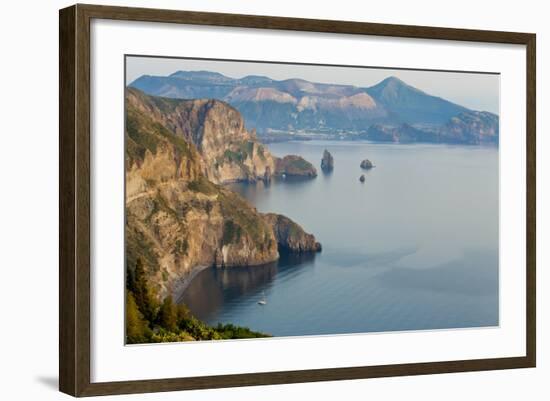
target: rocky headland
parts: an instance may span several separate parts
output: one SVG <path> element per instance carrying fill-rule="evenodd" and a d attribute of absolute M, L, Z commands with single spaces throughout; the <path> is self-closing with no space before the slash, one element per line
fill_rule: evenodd
<path fill-rule="evenodd" d="M 313 165 L 301 157 L 294 155 L 288 155 L 282 158 L 277 158 L 276 161 L 275 176 L 283 176 L 301 178 L 315 178 L 317 175 L 317 171 Z"/>
<path fill-rule="evenodd" d="M 305 232 L 299 225 L 284 215 L 269 213 L 263 215 L 264 220 L 272 227 L 280 249 L 291 252 L 301 253 L 306 252 L 320 252 L 322 248 L 321 244 L 317 242 L 314 236 Z"/>
<path fill-rule="evenodd" d="M 246 130 L 241 116 L 234 108 L 218 100 L 176 100 L 153 97 L 134 89 L 128 89 L 126 97 L 126 243 L 127 269 L 133 269 L 139 259 L 143 264 L 154 295 L 160 299 L 173 293 L 178 284 L 193 271 L 203 266 L 226 266 L 258 265 L 278 260 L 280 249 L 301 252 L 319 251 L 320 247 L 313 235 L 306 233 L 298 224 L 283 216 L 260 213 L 242 197 L 222 185 L 228 182 L 266 180 L 273 174 L 311 174 L 310 164 L 297 156 L 288 156 L 282 159 L 272 156 L 267 148 L 257 140 L 254 133 Z"/>

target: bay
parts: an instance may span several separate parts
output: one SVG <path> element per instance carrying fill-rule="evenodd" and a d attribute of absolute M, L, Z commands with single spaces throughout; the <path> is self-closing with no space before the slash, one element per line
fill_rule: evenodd
<path fill-rule="evenodd" d="M 322 243 L 323 252 L 312 255 L 282 255 L 278 262 L 262 266 L 205 269 L 194 278 L 181 299 L 198 318 L 210 324 L 232 323 L 277 336 L 286 336 L 479 327 L 499 325 L 498 247 L 499 243 L 499 168 L 498 147 L 487 147 L 420 144 L 389 144 L 343 141 L 304 141 L 269 144 L 270 151 L 277 156 L 292 154 L 300 155 L 315 165 L 320 175 L 311 180 L 278 179 L 267 185 L 238 183 L 230 186 L 263 212 L 281 213 L 293 219 Z M 334 156 L 335 168 L 331 174 L 322 174 L 319 163 L 325 148 Z M 360 161 L 366 158 L 376 166 L 369 171 L 360 169 Z M 361 174 L 365 174 L 365 183 L 358 181 Z M 267 305 L 257 304 L 265 297 Z"/>

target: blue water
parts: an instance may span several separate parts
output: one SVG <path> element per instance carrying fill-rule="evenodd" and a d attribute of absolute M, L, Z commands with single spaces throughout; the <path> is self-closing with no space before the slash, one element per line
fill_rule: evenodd
<path fill-rule="evenodd" d="M 310 141 L 273 144 L 268 146 L 274 155 L 298 154 L 313 163 L 319 171 L 318 178 L 308 181 L 278 180 L 269 184 L 237 184 L 230 186 L 245 197 L 261 211 L 282 213 L 299 223 L 305 230 L 314 234 L 324 247 L 322 253 L 299 257 L 284 254 L 278 262 L 263 266 L 204 270 L 191 283 L 182 299 L 199 318 L 211 324 L 221 322 L 242 325 L 277 336 L 308 335 L 495 326 L 499 324 L 498 293 L 498 179 L 498 148 L 415 144 L 402 145 L 355 142 Z M 319 167 L 323 149 L 328 149 L 336 160 L 333 174 L 324 175 Z M 369 171 L 360 170 L 359 163 L 366 157 L 377 166 Z M 257 304 L 264 295 L 267 301 L 265 307 Z M 365 184 L 358 181 L 361 174 L 366 176 Z"/>

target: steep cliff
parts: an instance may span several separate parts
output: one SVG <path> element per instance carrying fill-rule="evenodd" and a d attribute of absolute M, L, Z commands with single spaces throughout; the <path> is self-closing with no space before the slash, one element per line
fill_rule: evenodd
<path fill-rule="evenodd" d="M 255 133 L 246 130 L 243 118 L 237 110 L 222 101 L 210 99 L 178 100 L 148 96 L 138 90 L 130 88 L 127 91 L 127 107 L 151 118 L 154 122 L 158 123 L 174 134 L 188 143 L 194 144 L 202 159 L 203 172 L 210 181 L 217 183 L 225 183 L 233 181 L 253 181 L 264 178 L 266 171 L 275 171 L 275 159 L 271 154 L 257 139 Z"/>
<path fill-rule="evenodd" d="M 297 224 L 285 216 L 272 213 L 263 214 L 265 220 L 273 229 L 279 246 L 281 250 L 286 251 L 299 253 L 312 252 L 320 252 L 322 247 L 320 243 L 316 241 L 315 237 L 311 234 L 307 233 Z"/>
<path fill-rule="evenodd" d="M 126 121 L 126 267 L 132 270 L 140 258 L 156 296 L 161 298 L 173 292 L 179 282 L 195 268 L 203 266 L 227 266 L 264 264 L 278 259 L 279 238 L 271 222 L 237 194 L 215 183 L 244 178 L 256 178 L 274 171 L 275 159 L 243 128 L 242 119 L 235 110 L 220 102 L 203 100 L 175 101 L 150 97 L 131 89 L 127 94 Z M 226 154 L 238 143 L 251 143 L 242 157 L 236 160 Z M 257 151 L 261 148 L 265 153 L 261 156 Z M 218 167 L 214 161 L 220 158 Z"/>

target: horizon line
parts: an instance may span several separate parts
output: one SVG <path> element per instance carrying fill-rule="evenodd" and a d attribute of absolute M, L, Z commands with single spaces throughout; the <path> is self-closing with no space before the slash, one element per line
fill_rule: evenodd
<path fill-rule="evenodd" d="M 300 80 L 315 84 L 353 87 L 361 89 L 370 89 L 391 78 L 395 79 L 414 89 L 434 98 L 438 98 L 473 111 L 488 112 L 500 116 L 500 110 L 496 111 L 492 111 L 482 108 L 473 108 L 455 100 L 449 100 L 446 96 L 435 95 L 428 91 L 419 88 L 392 74 L 388 74 L 388 76 L 374 84 L 369 86 L 344 83 L 325 82 L 296 77 L 283 79 L 275 79 L 263 74 L 248 74 L 241 76 L 233 76 L 217 71 L 201 69 L 195 70 L 176 69 L 169 74 L 165 75 L 142 74 L 130 82 L 126 82 L 127 76 L 126 67 L 129 58 L 180 60 L 226 62 L 230 63 L 232 62 L 256 64 L 262 64 L 311 66 L 379 70 L 410 71 L 425 72 L 448 73 L 455 73 L 477 75 L 500 76 L 501 72 L 489 71 L 478 71 L 422 68 L 357 65 L 312 63 L 263 60 L 226 59 L 220 58 L 196 57 L 156 55 L 146 55 L 130 53 L 124 53 L 125 77 L 125 86 L 130 86 L 136 81 L 142 77 L 146 76 L 155 77 L 169 77 L 178 72 L 205 72 L 218 74 L 229 79 L 238 80 L 253 76 L 267 78 L 275 82 L 282 82 L 294 80 Z"/>

